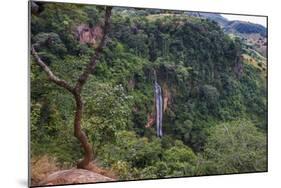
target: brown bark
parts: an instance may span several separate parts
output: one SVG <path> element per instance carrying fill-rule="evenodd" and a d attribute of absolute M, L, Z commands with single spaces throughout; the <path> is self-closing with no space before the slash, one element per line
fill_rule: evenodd
<path fill-rule="evenodd" d="M 111 14 L 112 7 L 106 7 L 105 12 L 104 24 L 103 29 L 103 35 L 101 40 L 98 46 L 95 51 L 95 53 L 81 75 L 80 75 L 74 88 L 68 83 L 64 80 L 57 77 L 50 69 L 41 59 L 32 45 L 31 52 L 37 63 L 46 73 L 48 76 L 49 80 L 69 91 L 74 97 L 76 105 L 74 124 L 74 136 L 78 139 L 81 144 L 81 146 L 84 150 L 84 158 L 77 163 L 77 168 L 90 169 L 90 164 L 93 159 L 93 150 L 91 145 L 88 141 L 88 139 L 85 133 L 82 129 L 81 123 L 83 116 L 83 100 L 81 96 L 82 89 L 87 80 L 88 80 L 89 76 L 94 70 L 103 50 L 106 40 L 107 35 L 109 31 L 109 26 L 110 26 L 109 22 Z"/>
<path fill-rule="evenodd" d="M 41 59 L 37 53 L 33 46 L 31 48 L 31 52 L 37 63 L 43 70 L 47 73 L 49 80 L 60 86 L 64 88 L 70 92 L 72 93 L 73 91 L 73 89 L 66 81 L 59 78 L 53 73 L 50 69 Z"/>
<path fill-rule="evenodd" d="M 98 60 L 104 47 L 108 31 L 109 31 L 109 25 L 110 27 L 109 20 L 111 15 L 111 11 L 112 7 L 107 7 L 105 11 L 105 19 L 103 29 L 103 35 L 101 40 L 98 46 L 95 51 L 95 53 L 88 64 L 83 72 L 79 77 L 77 81 L 77 83 L 75 87 L 75 90 L 77 90 L 77 92 L 81 92 L 83 86 L 86 82 L 90 74 L 95 68 Z"/>
<path fill-rule="evenodd" d="M 79 161 L 77 165 L 78 168 L 87 168 L 88 164 L 92 161 L 93 157 L 93 151 L 91 146 L 86 135 L 82 130 L 81 127 L 81 123 L 83 112 L 83 102 L 80 94 L 76 94 L 76 93 L 74 94 L 76 105 L 76 109 L 74 123 L 74 135 L 80 142 L 82 147 L 83 147 L 85 154 L 84 152 L 84 156 L 83 160 Z"/>

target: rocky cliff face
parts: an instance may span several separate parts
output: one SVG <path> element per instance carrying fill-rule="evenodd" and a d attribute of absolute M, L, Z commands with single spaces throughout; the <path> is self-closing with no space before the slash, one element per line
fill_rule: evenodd
<path fill-rule="evenodd" d="M 78 39 L 80 43 L 84 44 L 88 43 L 89 44 L 95 45 L 99 41 L 102 36 L 102 30 L 100 26 L 90 27 L 89 26 L 85 24 L 82 24 L 77 27 L 76 32 L 77 39 Z"/>

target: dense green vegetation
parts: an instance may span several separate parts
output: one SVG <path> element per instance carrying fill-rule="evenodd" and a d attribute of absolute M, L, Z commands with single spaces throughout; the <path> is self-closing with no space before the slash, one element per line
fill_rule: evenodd
<path fill-rule="evenodd" d="M 259 33 L 261 36 L 266 37 L 267 35 L 267 33 L 266 28 L 261 25 L 251 23 L 243 22 L 230 21 L 228 24 L 229 26 L 227 27 L 231 27 L 241 33 Z"/>
<path fill-rule="evenodd" d="M 113 8 L 109 38 L 101 58 L 83 92 L 85 107 L 83 126 L 94 149 L 95 161 L 99 166 L 113 170 L 120 179 L 152 178 L 263 171 L 267 171 L 267 92 L 266 79 L 258 68 L 244 62 L 240 57 L 242 50 L 240 41 L 232 39 L 222 31 L 218 25 L 214 22 L 169 11 Z M 31 41 L 37 49 L 40 56 L 56 74 L 73 84 L 96 49 L 90 44 L 81 44 L 75 35 L 76 27 L 81 24 L 97 25 L 101 23 L 103 18 L 103 7 L 54 3 L 42 4 L 43 9 L 40 14 L 32 14 L 31 25 Z M 73 125 L 75 104 L 71 95 L 66 91 L 49 82 L 46 75 L 31 58 L 31 151 L 32 157 L 48 154 L 57 158 L 61 165 L 74 166 L 77 159 L 82 158 L 82 149 L 73 134 Z M 147 117 L 153 107 L 153 70 L 157 71 L 157 80 L 166 92 L 170 93 L 168 106 L 165 112 L 163 126 L 164 138 L 156 138 L 155 127 L 145 128 Z"/>

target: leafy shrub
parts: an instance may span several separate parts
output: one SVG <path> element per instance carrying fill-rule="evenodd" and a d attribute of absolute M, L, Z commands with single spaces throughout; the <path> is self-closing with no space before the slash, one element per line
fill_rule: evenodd
<path fill-rule="evenodd" d="M 205 166 L 206 164 L 204 173 L 213 174 L 238 173 L 246 172 L 267 171 L 267 154 L 266 136 L 261 132 L 250 122 L 246 120 L 242 121 L 236 121 L 227 123 L 223 123 L 211 128 L 210 131 L 210 135 L 207 140 L 207 143 L 204 149 L 204 157 L 206 161 Z"/>

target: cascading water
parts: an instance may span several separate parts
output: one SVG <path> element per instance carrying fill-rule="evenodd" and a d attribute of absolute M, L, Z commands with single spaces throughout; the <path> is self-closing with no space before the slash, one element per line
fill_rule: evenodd
<path fill-rule="evenodd" d="M 154 88 L 155 101 L 156 109 L 156 119 L 157 135 L 158 137 L 162 137 L 163 133 L 162 132 L 162 127 L 163 111 L 163 106 L 162 91 L 160 86 L 155 79 Z"/>

